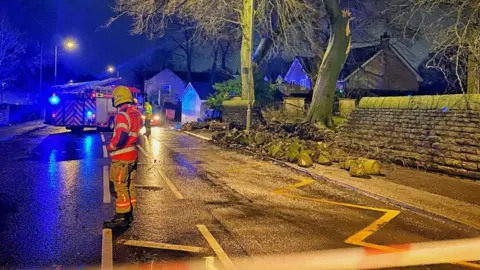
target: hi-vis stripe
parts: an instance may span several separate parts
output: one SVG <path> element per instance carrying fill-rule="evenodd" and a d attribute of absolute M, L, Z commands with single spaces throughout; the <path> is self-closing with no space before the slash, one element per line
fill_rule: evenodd
<path fill-rule="evenodd" d="M 95 113 L 96 106 L 94 100 L 88 99 L 84 100 L 66 100 L 62 105 L 62 102 L 60 106 L 56 107 L 55 106 L 51 113 L 55 114 L 55 118 L 53 118 L 53 123 L 57 125 L 64 125 L 69 126 L 84 125 L 86 120 L 88 111 Z"/>
<path fill-rule="evenodd" d="M 130 147 L 124 148 L 114 151 L 111 152 L 110 155 L 113 156 L 126 153 L 128 152 L 135 151 L 136 149 L 135 145 Z"/>

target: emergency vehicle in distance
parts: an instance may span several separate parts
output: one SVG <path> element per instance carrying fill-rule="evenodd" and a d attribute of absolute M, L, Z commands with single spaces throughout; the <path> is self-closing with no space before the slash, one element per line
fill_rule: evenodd
<path fill-rule="evenodd" d="M 71 83 L 52 87 L 52 92 L 46 107 L 46 113 L 45 124 L 56 126 L 63 126 L 74 132 L 82 132 L 84 128 L 96 128 L 100 130 L 113 130 L 114 126 L 114 119 L 119 110 L 112 105 L 112 93 L 114 88 L 118 86 L 113 84 L 122 78 L 113 78 L 100 81 L 93 81 L 77 83 Z M 136 88 L 127 86 L 132 92 L 134 98 L 138 101 L 136 105 L 141 112 L 143 112 L 143 101 L 140 90 Z"/>

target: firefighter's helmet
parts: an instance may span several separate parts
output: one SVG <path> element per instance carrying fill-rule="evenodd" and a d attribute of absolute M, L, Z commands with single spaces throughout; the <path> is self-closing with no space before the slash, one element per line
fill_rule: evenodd
<path fill-rule="evenodd" d="M 119 86 L 115 88 L 113 92 L 113 100 L 112 100 L 114 107 L 118 107 L 123 104 L 129 103 L 133 103 L 134 102 L 132 92 L 127 87 L 123 86 Z"/>

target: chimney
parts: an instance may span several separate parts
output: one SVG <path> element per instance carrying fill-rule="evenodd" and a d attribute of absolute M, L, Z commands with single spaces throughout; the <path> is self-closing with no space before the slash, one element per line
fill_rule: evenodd
<path fill-rule="evenodd" d="M 387 32 L 383 32 L 385 33 L 380 37 L 380 46 L 383 48 L 385 48 L 389 46 L 390 44 L 390 37 L 388 33 Z"/>

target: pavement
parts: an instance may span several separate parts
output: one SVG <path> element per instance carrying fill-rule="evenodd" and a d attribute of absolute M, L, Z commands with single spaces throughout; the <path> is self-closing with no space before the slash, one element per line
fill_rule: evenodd
<path fill-rule="evenodd" d="M 151 137 L 142 141 L 138 177 L 136 182 L 138 206 L 132 227 L 125 231 L 113 231 L 112 250 L 108 249 L 102 228 L 103 221 L 114 214 L 114 202 L 104 185 L 108 179 L 109 160 L 103 149 L 112 134 L 87 131 L 82 135 L 75 135 L 61 128 L 45 127 L 24 132 L 0 142 L 2 181 L 0 185 L 0 269 L 81 267 L 129 263 L 146 263 L 188 259 L 198 259 L 213 263 L 217 269 L 233 269 L 239 257 L 250 256 L 276 255 L 353 247 L 368 247 L 376 250 L 393 251 L 390 245 L 478 237 L 478 230 L 453 222 L 436 220 L 324 180 L 320 180 L 274 162 L 258 160 L 232 151 L 226 151 L 204 140 L 171 129 L 154 127 Z M 407 269 L 457 269 L 480 267 L 476 262 L 413 267 Z M 437 193 L 447 192 L 441 188 Z"/>

